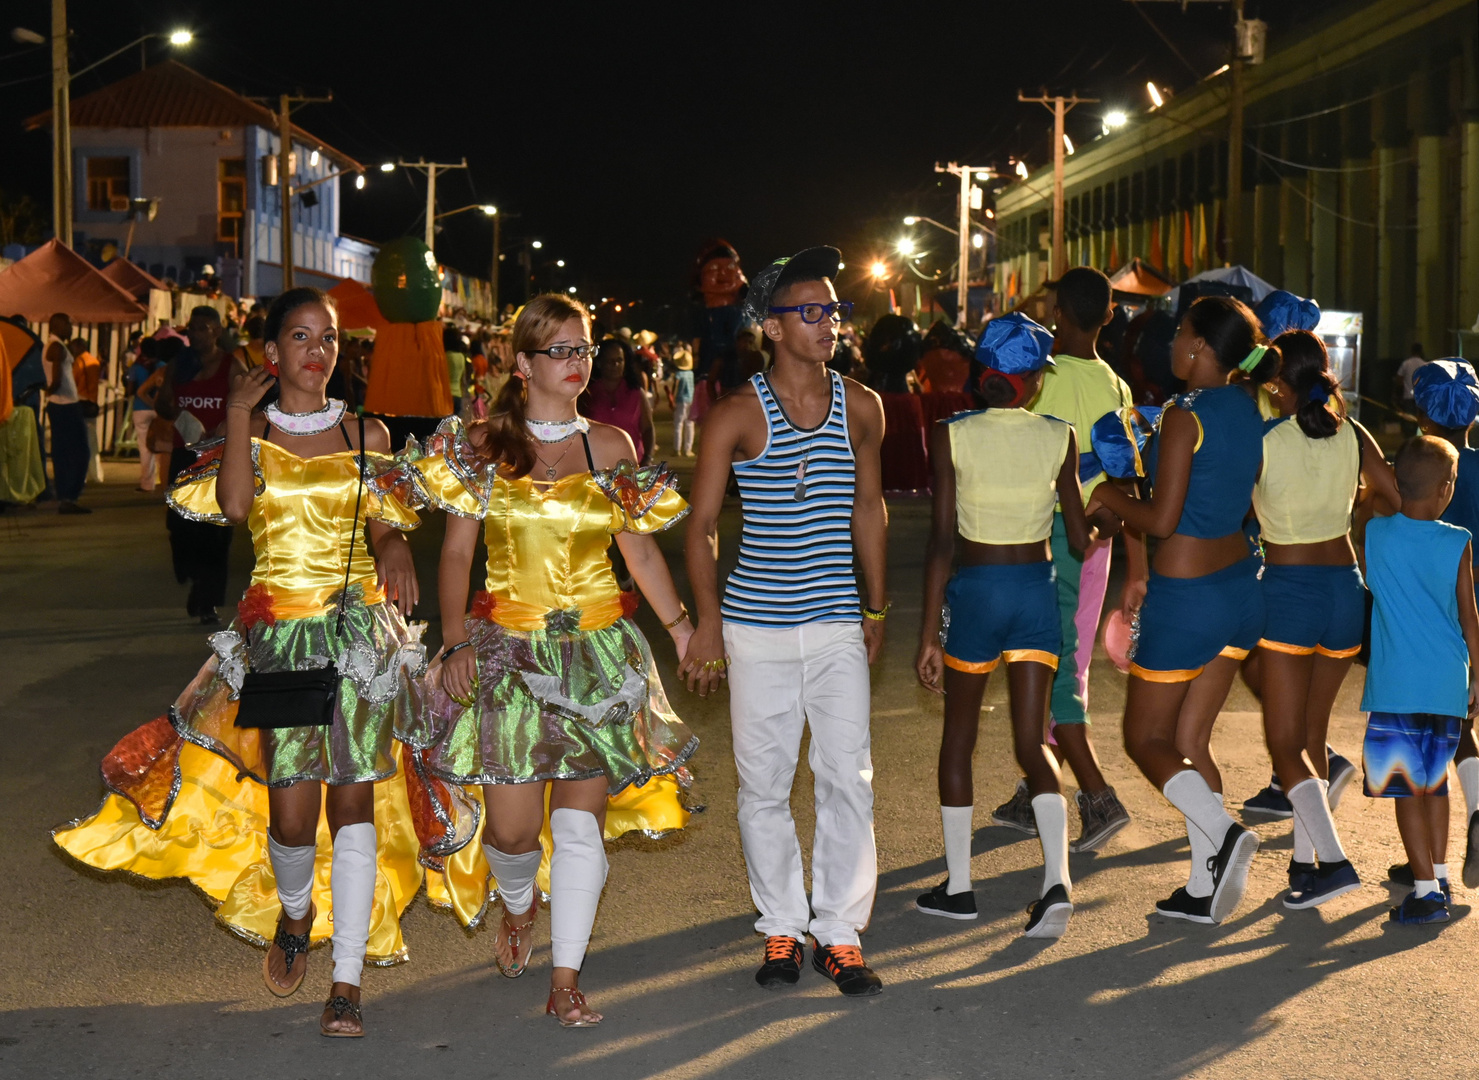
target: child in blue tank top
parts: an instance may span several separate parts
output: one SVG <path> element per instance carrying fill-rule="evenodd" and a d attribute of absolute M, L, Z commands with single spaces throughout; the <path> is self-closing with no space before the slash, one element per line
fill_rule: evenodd
<path fill-rule="evenodd" d="M 1423 365 L 1412 382 L 1423 434 L 1448 441 L 1458 452 L 1457 474 L 1452 500 L 1439 519 L 1479 535 L 1479 450 L 1469 446 L 1469 434 L 1479 414 L 1479 382 L 1471 365 L 1461 358 L 1446 358 Z M 1479 887 L 1479 741 L 1475 737 L 1472 723 L 1466 718 L 1462 724 L 1454 762 L 1465 802 L 1466 846 L 1462 874 L 1466 887 Z M 1392 867 L 1392 878 L 1406 884 L 1411 881 L 1410 866 Z"/>
<path fill-rule="evenodd" d="M 1444 440 L 1420 435 L 1404 446 L 1397 456 L 1396 475 L 1403 502 L 1401 514 L 1372 521 L 1366 533 L 1367 581 L 1373 596 L 1372 653 L 1361 708 L 1370 713 L 1363 749 L 1366 795 L 1394 798 L 1398 827 L 1414 879 L 1414 891 L 1389 913 L 1392 921 L 1412 925 L 1449 919 L 1446 862 L 1448 808 L 1447 773 L 1464 719 L 1473 717 L 1479 693 L 1473 678 L 1479 671 L 1479 607 L 1475 606 L 1471 538 L 1467 529 L 1438 520 L 1452 499 L 1458 452 Z"/>

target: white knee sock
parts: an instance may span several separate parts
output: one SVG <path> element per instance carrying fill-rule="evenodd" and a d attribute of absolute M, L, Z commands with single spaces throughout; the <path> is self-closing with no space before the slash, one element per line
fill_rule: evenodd
<path fill-rule="evenodd" d="M 1191 865 L 1186 890 L 1190 896 L 1201 898 L 1210 896 L 1214 890 L 1214 882 L 1212 872 L 1208 866 L 1208 861 L 1217 855 L 1220 845 L 1213 843 L 1189 818 L 1185 818 L 1187 833 L 1191 848 Z"/>
<path fill-rule="evenodd" d="M 1455 767 L 1463 793 L 1466 809 L 1464 824 L 1466 829 L 1468 822 L 1479 808 L 1479 757 L 1464 760 L 1456 763 Z"/>
<path fill-rule="evenodd" d="M 1296 822 L 1296 831 L 1302 825 L 1321 864 L 1343 861 L 1346 856 L 1338 836 L 1328 804 L 1328 781 L 1314 776 L 1293 786 L 1287 793 Z M 1310 861 L 1300 858 L 1297 831 L 1295 857 L 1299 861 Z"/>
<path fill-rule="evenodd" d="M 550 823 L 554 846 L 551 862 L 551 895 L 550 906 L 552 966 L 579 970 L 583 962 L 608 868 L 600 827 L 594 815 L 585 811 L 562 807 L 551 812 Z"/>
<path fill-rule="evenodd" d="M 268 834 L 268 851 L 283 912 L 288 918 L 297 919 L 305 917 L 310 909 L 316 849 L 314 845 L 291 847 L 280 844 Z"/>
<path fill-rule="evenodd" d="M 361 822 L 342 826 L 334 839 L 331 872 L 331 886 L 333 902 L 333 981 L 359 986 L 366 952 L 376 885 L 376 830 L 373 822 Z"/>
<path fill-rule="evenodd" d="M 1068 861 L 1067 807 L 1065 798 L 1059 793 L 1045 793 L 1032 798 L 1031 803 L 1038 828 L 1038 833 L 1044 857 L 1044 894 L 1055 885 L 1061 884 L 1066 890 L 1071 890 Z"/>
<path fill-rule="evenodd" d="M 971 890 L 971 851 L 973 806 L 942 806 L 940 808 L 948 874 L 947 894 L 953 895 Z"/>
<path fill-rule="evenodd" d="M 1203 777 L 1195 769 L 1187 769 L 1173 775 L 1164 785 L 1163 794 L 1197 828 L 1201 830 L 1213 845 L 1214 851 L 1219 850 L 1228 830 L 1235 824 L 1224 808 L 1221 795 L 1212 791 Z"/>
<path fill-rule="evenodd" d="M 1298 863 L 1312 864 L 1315 860 L 1315 849 L 1309 830 L 1305 827 L 1304 820 L 1296 807 L 1293 814 L 1293 842 L 1292 859 Z"/>
<path fill-rule="evenodd" d="M 484 842 L 482 848 L 493 872 L 497 889 L 506 910 L 510 915 L 519 915 L 529 911 L 534 899 L 533 893 L 536 876 L 542 857 L 542 850 L 538 848 L 530 852 L 512 855 L 504 853 Z"/>

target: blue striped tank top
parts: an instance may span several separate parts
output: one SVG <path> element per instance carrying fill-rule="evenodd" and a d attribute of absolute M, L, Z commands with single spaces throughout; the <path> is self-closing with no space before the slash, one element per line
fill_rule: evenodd
<path fill-rule="evenodd" d="M 840 375 L 831 371 L 832 401 L 824 423 L 808 431 L 793 426 L 774 397 L 763 373 L 751 379 L 768 421 L 767 443 L 760 456 L 732 465 L 742 497 L 743 525 L 738 562 L 728 579 L 721 609 L 724 620 L 778 629 L 794 628 L 806 623 L 859 620 L 860 600 L 854 571 L 851 526 L 855 481 L 855 461 L 848 433 L 844 384 Z"/>

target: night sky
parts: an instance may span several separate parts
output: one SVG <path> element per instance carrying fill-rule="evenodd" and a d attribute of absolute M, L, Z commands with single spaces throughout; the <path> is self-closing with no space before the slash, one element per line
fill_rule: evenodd
<path fill-rule="evenodd" d="M 1067 131 L 1079 144 L 1097 135 L 1104 111 L 1147 108 L 1146 81 L 1183 90 L 1224 62 L 1231 35 L 1228 4 L 1065 0 L 861 4 L 423 3 L 195 3 L 164 0 L 74 0 L 69 6 L 74 70 L 147 32 L 189 27 L 197 38 L 186 50 L 151 42 L 150 62 L 170 54 L 230 88 L 252 95 L 333 90 L 334 101 L 295 113 L 301 126 L 370 166 L 397 156 L 468 162 L 470 169 L 439 180 L 439 210 L 490 201 L 506 211 L 505 248 L 524 238 L 543 240 L 542 255 L 569 263 L 553 286 L 577 285 L 583 296 L 641 297 L 650 307 L 682 300 L 696 249 L 707 236 L 728 238 L 752 274 L 772 258 L 820 242 L 836 243 L 859 269 L 902 232 L 903 214 L 952 218 L 957 180 L 932 172 L 936 160 L 1004 165 L 1015 154 L 1035 168 L 1050 158 L 1051 114 L 1041 106 L 1016 103 L 1016 91 L 1078 92 L 1104 101 L 1071 112 Z M 49 134 L 23 132 L 20 120 L 48 106 L 49 49 L 9 41 L 12 25 L 49 33 L 46 0 L 9 0 L 0 19 L 0 190 L 35 196 L 49 225 Z M 366 191 L 346 187 L 342 230 L 376 242 L 422 231 L 425 195 L 420 174 L 371 170 Z M 488 219 L 473 211 L 448 220 L 436 243 L 440 259 L 467 272 L 486 277 L 491 241 Z M 1248 0 L 1248 14 L 1270 21 L 1270 49 L 1338 5 L 1324 0 Z M 73 82 L 75 98 L 139 69 L 136 48 Z"/>

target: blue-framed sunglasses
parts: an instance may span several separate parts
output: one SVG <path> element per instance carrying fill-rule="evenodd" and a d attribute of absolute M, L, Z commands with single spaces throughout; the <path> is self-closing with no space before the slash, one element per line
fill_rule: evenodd
<path fill-rule="evenodd" d="M 818 324 L 825 318 L 843 322 L 849 318 L 854 306 L 852 302 L 838 301 L 827 304 L 809 304 L 780 307 L 771 307 L 767 309 L 769 314 L 799 313 L 803 322 L 809 324 Z"/>

